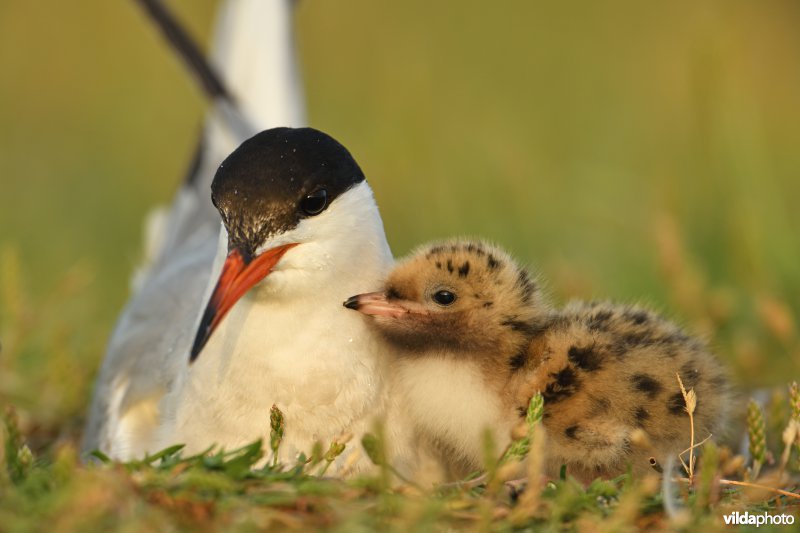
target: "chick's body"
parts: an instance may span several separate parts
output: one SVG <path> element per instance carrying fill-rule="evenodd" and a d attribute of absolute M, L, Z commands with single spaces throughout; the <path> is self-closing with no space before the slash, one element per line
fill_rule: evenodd
<path fill-rule="evenodd" d="M 489 429 L 499 451 L 509 443 L 511 430 L 523 420 L 527 404 L 534 393 L 540 391 L 545 399 L 544 425 L 547 437 L 545 464 L 552 475 L 565 463 L 570 474 L 584 481 L 623 473 L 630 463 L 636 471 L 650 468 L 650 456 L 660 462 L 689 446 L 689 423 L 676 375 L 680 374 L 686 389 L 694 388 L 699 400 L 695 412 L 695 434 L 701 439 L 715 430 L 722 419 L 728 396 L 727 380 L 718 363 L 701 342 L 683 333 L 678 327 L 645 309 L 608 303 L 572 303 L 562 310 L 553 310 L 543 299 L 537 283 L 502 250 L 482 242 L 453 241 L 421 248 L 390 272 L 383 292 L 354 296 L 344 305 L 373 316 L 373 325 L 394 349 L 393 388 L 405 410 L 404 416 L 414 424 L 418 448 L 441 467 L 441 473 L 423 479 L 455 479 L 484 466 L 484 432 Z"/>
<path fill-rule="evenodd" d="M 695 435 L 698 441 L 717 431 L 725 417 L 730 399 L 728 381 L 720 364 L 701 341 L 687 335 L 673 323 L 644 308 L 606 303 L 573 302 L 554 315 L 545 332 L 532 342 L 527 370 L 531 373 L 519 393 L 522 399 L 531 392 L 540 391 L 545 399 L 544 424 L 548 438 L 546 464 L 552 475 L 564 463 L 573 476 L 584 481 L 623 474 L 630 463 L 635 473 L 650 469 L 650 457 L 662 465 L 690 445 L 690 425 L 685 402 L 678 380 L 678 375 L 686 390 L 694 389 L 697 400 L 693 414 Z"/>

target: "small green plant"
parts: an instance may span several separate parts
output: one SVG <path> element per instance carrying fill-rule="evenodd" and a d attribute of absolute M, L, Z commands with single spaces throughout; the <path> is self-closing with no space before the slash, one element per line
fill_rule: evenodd
<path fill-rule="evenodd" d="M 541 422 L 544 411 L 544 398 L 538 391 L 531 399 L 529 403 L 525 419 L 524 428 L 520 437 L 512 441 L 502 458 L 500 463 L 504 463 L 510 460 L 522 460 L 528 455 L 531 443 L 531 439 L 536 429 L 537 425 Z"/>
<path fill-rule="evenodd" d="M 343 453 L 346 448 L 346 444 L 335 440 L 331 442 L 328 450 L 325 453 L 323 457 L 325 464 L 321 471 L 319 475 L 321 476 L 325 474 L 330 466 L 335 460 L 338 457 Z"/>
<path fill-rule="evenodd" d="M 284 419 L 283 414 L 277 406 L 273 405 L 270 410 L 270 445 L 273 455 L 273 465 L 278 465 L 278 454 L 280 446 L 284 433 Z"/>
<path fill-rule="evenodd" d="M 758 478 L 761 468 L 766 460 L 766 427 L 762 411 L 760 407 L 752 398 L 749 402 L 747 410 L 747 432 L 748 436 L 750 453 L 752 458 L 751 477 L 754 480 Z"/>
<path fill-rule="evenodd" d="M 23 442 L 19 427 L 18 417 L 15 410 L 10 406 L 6 408 L 3 417 L 3 421 L 5 428 L 4 457 L 5 457 L 5 472 L 12 483 L 20 483 L 27 475 L 33 463 L 33 455 L 29 447 Z"/>

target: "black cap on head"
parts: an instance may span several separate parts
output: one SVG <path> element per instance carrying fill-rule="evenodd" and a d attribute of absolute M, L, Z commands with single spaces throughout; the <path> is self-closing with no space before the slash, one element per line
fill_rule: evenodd
<path fill-rule="evenodd" d="M 274 128 L 257 134 L 243 143 L 224 160 L 217 171 L 212 184 L 212 201 L 219 211 L 229 234 L 229 248 L 238 248 L 251 257 L 257 247 L 269 237 L 293 229 L 302 219 L 322 213 L 335 198 L 365 179 L 363 173 L 346 148 L 326 134 L 311 128 Z"/>

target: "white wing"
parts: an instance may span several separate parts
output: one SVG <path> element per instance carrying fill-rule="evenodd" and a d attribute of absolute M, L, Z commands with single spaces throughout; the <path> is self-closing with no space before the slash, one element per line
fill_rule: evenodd
<path fill-rule="evenodd" d="M 146 258 L 133 280 L 133 295 L 121 315 L 111 338 L 97 382 L 84 438 L 84 451 L 99 449 L 117 459 L 128 459 L 148 450 L 158 421 L 158 405 L 182 365 L 188 364 L 188 353 L 208 288 L 221 228 L 219 217 L 210 200 L 210 185 L 218 165 L 241 142 L 258 131 L 277 126 L 302 126 L 305 122 L 304 102 L 293 47 L 292 0 L 226 0 L 221 9 L 212 50 L 212 63 L 236 101 L 238 112 L 220 101 L 213 106 L 207 119 L 197 166 L 170 206 L 156 211 L 148 218 L 145 244 Z"/>

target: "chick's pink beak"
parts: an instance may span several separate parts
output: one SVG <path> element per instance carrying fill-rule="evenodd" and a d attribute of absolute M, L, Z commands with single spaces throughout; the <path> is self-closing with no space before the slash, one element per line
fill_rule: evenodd
<path fill-rule="evenodd" d="M 398 302 L 400 301 L 388 301 L 384 292 L 372 292 L 353 296 L 347 299 L 343 304 L 347 308 L 355 310 L 367 315 L 374 316 L 386 316 L 394 318 L 400 317 L 412 311 Z"/>

